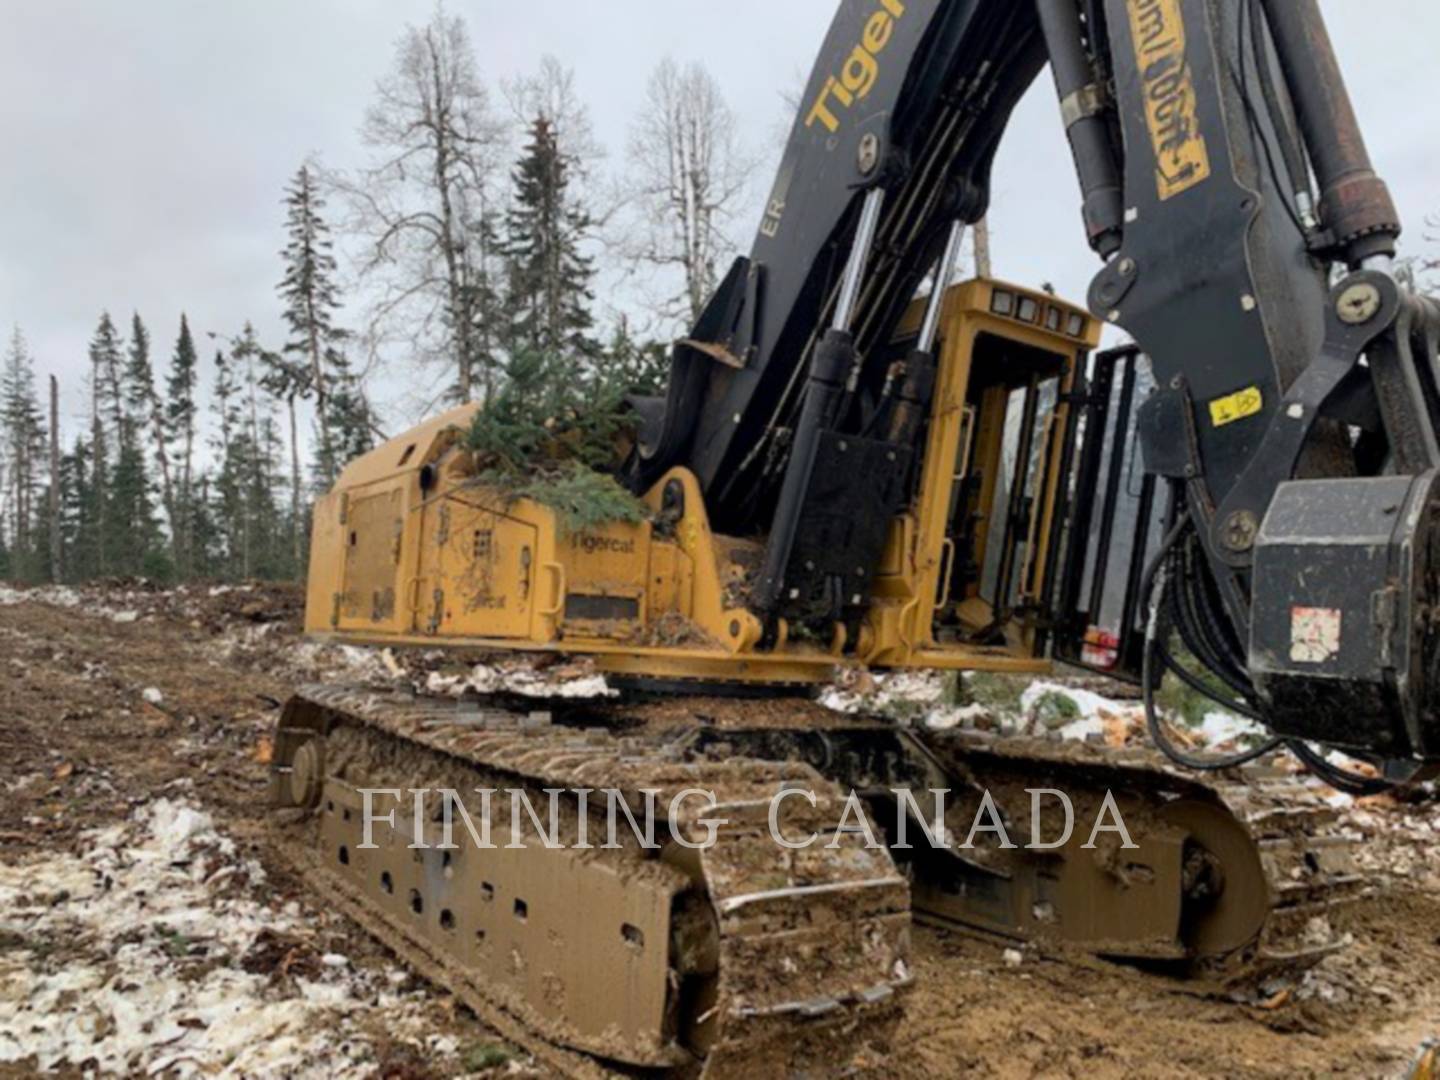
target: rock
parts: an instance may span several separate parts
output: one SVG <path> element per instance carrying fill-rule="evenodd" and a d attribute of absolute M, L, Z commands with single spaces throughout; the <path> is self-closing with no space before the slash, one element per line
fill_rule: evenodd
<path fill-rule="evenodd" d="M 142 692 L 142 697 L 148 704 L 156 706 L 160 705 L 164 700 L 164 694 L 156 687 L 151 686 L 146 688 Z"/>
<path fill-rule="evenodd" d="M 1014 968 L 1020 966 L 1023 961 L 1023 955 L 1018 949 L 1005 949 L 1002 954 L 1002 958 L 1006 966 Z"/>

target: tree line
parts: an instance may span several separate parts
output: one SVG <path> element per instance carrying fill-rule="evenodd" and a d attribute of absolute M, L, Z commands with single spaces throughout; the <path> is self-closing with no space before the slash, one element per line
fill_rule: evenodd
<path fill-rule="evenodd" d="M 122 321 L 101 311 L 90 341 L 85 388 L 89 416 L 62 432 L 55 377 L 40 385 L 35 358 L 19 326 L 9 336 L 0 379 L 0 579 L 32 584 L 137 576 L 168 582 L 299 578 L 304 575 L 310 496 L 332 485 L 346 463 L 385 438 L 373 377 L 396 352 L 422 367 L 436 391 L 430 404 L 495 401 L 510 387 L 537 394 L 537 373 L 577 401 L 591 392 L 615 402 L 617 385 L 655 392 L 662 384 L 665 348 L 658 340 L 697 316 L 734 246 L 727 231 L 752 164 L 714 80 L 701 66 L 662 61 L 650 80 L 645 108 L 633 125 L 622 178 L 603 185 L 595 167 L 602 156 L 570 71 L 548 57 L 535 75 L 502 84 L 499 106 L 482 77 L 464 20 L 438 10 L 426 25 L 407 28 L 361 126 L 368 161 L 348 172 L 304 162 L 284 186 L 285 237 L 276 289 L 286 331 L 284 342 L 263 343 L 251 322 L 218 343 L 207 372 L 186 316 L 165 332 L 163 354 L 139 312 Z M 594 293 L 599 263 L 636 281 L 648 321 L 642 333 L 622 314 L 602 327 Z M 342 296 L 342 259 L 357 303 Z"/>

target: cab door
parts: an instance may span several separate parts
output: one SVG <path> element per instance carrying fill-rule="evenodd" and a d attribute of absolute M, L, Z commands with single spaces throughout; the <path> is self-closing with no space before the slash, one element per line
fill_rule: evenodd
<path fill-rule="evenodd" d="M 534 526 L 513 516 L 486 500 L 482 491 L 467 491 L 436 500 L 427 510 L 426 539 L 432 554 L 416 609 L 417 631 L 444 637 L 521 638 L 531 634 L 537 532 Z"/>
<path fill-rule="evenodd" d="M 389 483 L 346 493 L 342 502 L 341 523 L 344 539 L 342 586 L 335 612 L 335 625 L 342 630 L 394 632 L 402 589 L 401 568 L 405 520 L 405 489 L 401 483 Z"/>

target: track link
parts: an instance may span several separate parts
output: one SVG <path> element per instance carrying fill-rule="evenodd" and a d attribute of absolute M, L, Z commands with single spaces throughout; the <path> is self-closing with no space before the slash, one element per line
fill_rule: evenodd
<path fill-rule="evenodd" d="M 1261 765 L 1213 776 L 1179 770 L 1160 755 L 1144 749 L 1117 750 L 1070 742 L 912 729 L 814 708 L 796 710 L 795 725 L 745 726 L 743 715 L 718 716 L 695 740 L 699 752 L 806 761 L 839 785 L 865 794 L 894 843 L 900 814 L 893 789 L 908 789 L 918 805 L 904 808 L 910 850 L 895 849 L 894 856 L 914 879 L 912 903 L 917 916 L 995 937 L 1033 942 L 1061 953 L 1136 963 L 1175 977 L 1186 990 L 1209 994 L 1300 972 L 1344 946 L 1343 910 L 1364 892 L 1351 860 L 1354 840 L 1339 829 L 1335 812 L 1303 781 Z M 1034 835 L 1032 789 L 1064 791 L 1074 808 L 1074 835 L 1060 847 L 1033 849 L 1031 841 L 1050 842 L 1062 828 L 1054 801 L 1041 805 L 1041 835 Z M 1108 794 L 1137 847 L 1128 851 L 1109 833 L 1086 845 Z M 966 848 L 984 794 L 988 793 L 1005 824 L 1011 848 L 985 832 Z M 918 833 L 936 820 L 925 793 L 944 789 L 944 843 L 936 847 Z"/>
<path fill-rule="evenodd" d="M 859 1059 L 883 1054 L 900 1015 L 900 997 L 908 984 L 909 888 L 886 852 L 869 849 L 849 832 L 834 849 L 788 850 L 768 838 L 770 797 L 784 784 L 817 792 L 816 804 L 785 799 L 781 830 L 833 831 L 845 802 L 834 786 L 800 763 L 692 760 L 675 735 L 625 735 L 553 725 L 542 716 L 335 686 L 302 690 L 287 704 L 277 729 L 271 793 L 277 804 L 310 809 L 301 827 L 310 879 L 339 905 L 427 975 L 449 987 L 497 1029 L 558 1071 L 583 1077 L 612 1073 L 715 1077 L 842 1073 Z M 509 807 L 480 815 L 493 827 L 493 848 L 482 847 L 460 824 L 446 840 L 429 807 L 375 806 L 376 790 L 472 790 L 523 791 L 543 815 L 549 790 L 614 792 L 638 814 L 651 791 L 664 829 L 699 844 L 710 821 L 723 818 L 712 843 L 690 849 L 673 841 L 649 850 L 623 828 L 611 849 L 600 807 L 562 798 L 556 849 L 519 829 Z M 713 793 L 717 806 L 673 800 L 686 789 Z M 363 844 L 366 791 L 370 792 L 373 848 Z"/>
<path fill-rule="evenodd" d="M 1182 899 L 1173 948 L 1150 949 L 1140 935 L 1130 943 L 1067 940 L 1060 925 L 1032 934 L 1041 942 L 1083 947 L 1099 956 L 1122 960 L 1157 960 L 1152 969 L 1180 976 L 1186 989 L 1203 993 L 1232 990 L 1299 974 L 1346 946 L 1345 910 L 1365 893 L 1364 879 L 1353 868 L 1354 837 L 1341 829 L 1336 811 L 1304 780 L 1261 763 L 1212 775 L 1179 769 L 1157 752 L 1139 747 L 1119 750 L 1025 738 L 996 738 L 956 735 L 924 740 L 950 768 L 993 790 L 1014 791 L 1014 777 L 1080 792 L 1115 792 L 1128 820 L 1139 820 L 1136 841 L 1147 827 L 1178 828 L 1195 847 L 1182 849 Z M 1030 805 L 1015 802 L 1006 809 L 1022 834 L 1029 819 Z M 1208 884 L 1195 878 L 1207 870 L 1201 858 L 1210 860 L 1220 873 Z M 1102 853 L 1066 849 L 1065 858 L 1104 859 Z M 917 897 L 916 910 L 924 911 L 924 897 Z"/>

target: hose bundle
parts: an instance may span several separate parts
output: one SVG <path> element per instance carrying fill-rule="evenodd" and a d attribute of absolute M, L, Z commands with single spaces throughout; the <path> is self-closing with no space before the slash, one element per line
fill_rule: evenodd
<path fill-rule="evenodd" d="M 1272 735 L 1254 747 L 1228 755 L 1190 754 L 1176 745 L 1156 707 L 1155 695 L 1167 673 L 1174 675 L 1194 691 L 1223 709 L 1264 725 L 1261 702 L 1248 672 L 1245 652 L 1226 613 L 1200 541 L 1198 530 L 1187 509 L 1180 510 L 1146 572 L 1142 594 L 1148 615 L 1142 670 L 1144 711 L 1150 740 L 1171 760 L 1192 770 L 1213 771 L 1234 768 L 1262 757 L 1283 746 L 1322 780 L 1339 790 L 1356 795 L 1378 794 L 1396 786 L 1383 778 L 1370 778 L 1338 767 L 1304 741 Z M 1223 691 L 1207 684 L 1177 660 L 1169 648 L 1175 634 L 1188 652 L 1225 687 Z M 1173 505 L 1184 507 L 1183 491 L 1177 491 Z"/>

